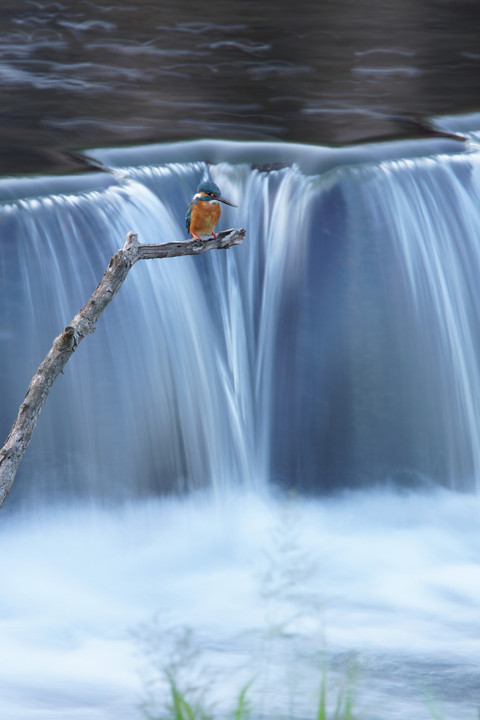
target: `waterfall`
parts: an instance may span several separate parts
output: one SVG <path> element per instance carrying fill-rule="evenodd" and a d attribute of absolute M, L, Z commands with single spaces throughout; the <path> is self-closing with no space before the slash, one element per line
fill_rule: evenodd
<path fill-rule="evenodd" d="M 130 149 L 128 165 L 78 178 L 46 178 L 33 181 L 1 181 L 0 322 L 1 433 L 6 436 L 32 375 L 53 340 L 90 296 L 112 256 L 132 229 L 147 243 L 185 238 L 184 210 L 200 180 L 209 175 L 239 208 L 224 208 L 220 227 L 245 227 L 248 235 L 242 246 L 223 252 L 137 264 L 99 322 L 95 333 L 83 342 L 52 389 L 15 483 L 11 498 L 64 497 L 128 498 L 212 486 L 215 490 L 235 486 L 258 488 L 271 481 L 313 491 L 393 481 L 408 485 L 432 481 L 457 488 L 473 488 L 479 476 L 479 370 L 476 350 L 479 334 L 477 287 L 480 265 L 479 152 L 382 159 L 364 149 L 360 165 L 329 160 L 329 167 L 307 174 L 296 165 L 268 172 L 243 162 L 209 165 L 202 161 L 136 165 Z"/>
<path fill-rule="evenodd" d="M 478 292 L 480 257 L 478 242 L 480 235 L 480 168 L 478 154 L 453 157 L 424 158 L 420 161 L 402 160 L 355 172 L 352 190 L 356 208 L 355 223 L 367 218 L 370 226 L 375 228 L 376 249 L 390 295 L 395 299 L 395 321 L 390 332 L 390 342 L 395 351 L 393 361 L 396 374 L 391 379 L 404 399 L 405 409 L 401 408 L 402 446 L 412 446 L 412 460 L 430 476 L 439 478 L 452 487 L 474 487 L 480 477 L 480 397 L 478 344 L 480 328 L 480 298 Z"/>

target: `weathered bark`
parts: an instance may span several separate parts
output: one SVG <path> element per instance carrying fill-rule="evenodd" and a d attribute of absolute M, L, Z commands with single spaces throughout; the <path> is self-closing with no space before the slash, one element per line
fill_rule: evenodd
<path fill-rule="evenodd" d="M 105 308 L 117 294 L 131 267 L 140 260 L 199 254 L 212 249 L 224 249 L 241 243 L 245 235 L 244 229 L 222 231 L 216 238 L 210 237 L 203 240 L 189 240 L 178 243 L 171 242 L 153 245 L 139 244 L 137 234 L 129 232 L 125 244 L 112 258 L 105 273 L 94 293 L 72 321 L 53 342 L 52 347 L 34 375 L 5 444 L 0 451 L 0 508 L 11 489 L 19 464 L 30 441 L 41 410 L 55 380 L 76 348 L 86 335 L 93 332 L 97 321 Z"/>

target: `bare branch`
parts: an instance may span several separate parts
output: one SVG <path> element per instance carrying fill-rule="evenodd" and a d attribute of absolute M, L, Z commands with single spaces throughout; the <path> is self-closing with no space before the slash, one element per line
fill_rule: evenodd
<path fill-rule="evenodd" d="M 199 240 L 193 239 L 178 243 L 171 242 L 154 245 L 146 245 L 138 243 L 138 237 L 134 232 L 129 232 L 124 246 L 112 257 L 101 281 L 91 297 L 70 323 L 54 341 L 50 350 L 33 377 L 16 419 L 0 453 L 0 508 L 12 487 L 18 467 L 32 436 L 41 410 L 55 380 L 76 348 L 86 335 L 93 332 L 97 321 L 104 310 L 118 292 L 132 266 L 140 260 L 199 254 L 211 249 L 225 249 L 241 243 L 245 236 L 245 229 L 231 229 L 220 233 L 215 237 L 209 237 Z"/>

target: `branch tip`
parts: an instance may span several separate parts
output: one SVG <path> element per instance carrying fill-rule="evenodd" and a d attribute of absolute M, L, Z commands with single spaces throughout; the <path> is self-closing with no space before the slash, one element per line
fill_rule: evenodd
<path fill-rule="evenodd" d="M 138 239 L 138 234 L 134 233 L 133 231 L 129 231 L 126 237 L 126 241 L 123 249 L 126 250 L 132 247 L 132 246 L 136 246 L 139 244 Z"/>

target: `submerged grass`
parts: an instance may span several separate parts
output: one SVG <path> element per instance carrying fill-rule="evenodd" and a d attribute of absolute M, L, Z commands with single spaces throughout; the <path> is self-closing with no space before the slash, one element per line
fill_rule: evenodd
<path fill-rule="evenodd" d="M 149 720 L 213 720 L 215 714 L 211 711 L 208 711 L 200 705 L 191 703 L 181 692 L 172 680 L 170 687 L 171 697 L 170 711 L 166 715 L 156 716 L 149 715 Z M 247 700 L 248 684 L 241 691 L 238 698 L 236 707 L 227 716 L 233 720 L 247 720 L 250 716 L 251 710 Z"/>
<path fill-rule="evenodd" d="M 149 662 L 147 684 L 150 698 L 143 705 L 144 716 L 150 720 L 261 720 L 361 720 L 355 706 L 357 666 L 351 656 L 338 681 L 339 671 L 329 667 L 325 652 L 320 649 L 324 645 L 321 615 L 321 600 L 308 591 L 308 580 L 312 573 L 313 560 L 305 554 L 301 540 L 302 524 L 294 502 L 289 499 L 285 504 L 278 525 L 273 531 L 271 545 L 265 549 L 261 570 L 256 575 L 260 597 L 265 609 L 265 630 L 251 657 L 243 659 L 242 678 L 255 678 L 243 684 L 230 710 L 225 699 L 225 687 L 231 687 L 231 671 L 222 678 L 222 669 L 209 667 L 205 655 L 205 642 L 198 643 L 190 629 L 182 628 L 167 630 L 153 623 L 143 626 L 138 637 Z M 303 677 L 299 673 L 295 651 L 296 639 L 301 643 L 295 627 L 305 619 L 309 621 L 310 637 L 318 635 L 318 650 L 313 652 L 312 661 L 319 663 L 318 688 L 315 696 L 314 685 L 307 690 L 312 702 L 308 711 L 308 701 L 296 683 Z M 211 701 L 212 697 L 221 697 L 222 701 Z M 334 684 L 331 677 L 332 672 L 336 679 Z"/>
<path fill-rule="evenodd" d="M 323 666 L 320 687 L 320 693 L 317 714 L 315 720 L 357 720 L 359 717 L 354 710 L 354 705 L 356 685 L 356 679 L 357 667 L 355 662 L 351 661 L 348 669 L 345 683 L 337 692 L 337 696 L 333 713 L 329 713 L 327 709 L 327 697 L 329 696 L 328 685 L 328 673 L 326 664 Z"/>
<path fill-rule="evenodd" d="M 176 685 L 174 681 L 170 680 L 170 701 L 164 711 L 159 714 L 145 710 L 145 716 L 150 720 L 214 720 L 220 717 L 233 720 L 248 720 L 252 715 L 256 718 L 260 717 L 259 713 L 255 713 L 246 695 L 252 683 L 249 683 L 241 689 L 236 705 L 230 713 L 223 713 L 219 715 L 197 703 L 188 699 Z M 359 720 L 353 709 L 353 687 L 347 687 L 346 691 L 340 690 L 333 713 L 327 712 L 327 681 L 326 674 L 322 677 L 319 704 L 316 714 L 312 714 L 312 720 Z"/>
<path fill-rule="evenodd" d="M 264 643 L 253 643 L 248 658 L 241 659 L 239 684 L 253 674 L 255 679 L 244 683 L 235 699 L 231 690 L 231 708 L 225 698 L 226 689 L 232 686 L 232 668 L 222 669 L 222 657 L 218 658 L 218 649 L 207 639 L 198 643 L 191 630 L 184 628 L 166 628 L 153 622 L 144 626 L 137 635 L 149 663 L 145 677 L 149 696 L 143 705 L 144 716 L 149 720 L 377 720 L 390 716 L 387 708 L 368 712 L 358 707 L 362 693 L 359 687 L 358 665 L 353 655 L 328 657 L 321 628 L 322 605 L 321 598 L 308 592 L 308 580 L 312 572 L 312 559 L 302 551 L 301 526 L 295 513 L 295 505 L 287 503 L 278 527 L 274 530 L 272 546 L 264 551 L 265 566 L 256 576 L 266 615 Z M 304 662 L 307 652 L 312 663 L 319 665 L 317 691 L 315 696 L 315 679 L 309 678 L 308 698 L 297 683 L 302 676 L 299 663 Z M 447 720 L 431 697 L 424 697 L 424 717 L 429 716 L 433 720 Z M 297 628 L 306 618 L 310 640 L 318 635 L 317 650 L 306 650 L 303 643 L 305 635 L 297 634 Z M 208 666 L 201 655 L 204 651 L 216 667 Z M 321 619 L 317 627 L 315 619 Z M 295 653 L 295 645 L 301 644 Z"/>
<path fill-rule="evenodd" d="M 185 684 L 182 680 L 185 667 L 179 668 L 178 659 L 166 667 L 163 672 L 162 692 L 143 705 L 143 712 L 147 720 L 244 720 L 269 718 L 273 720 L 296 720 L 294 697 L 293 709 L 280 715 L 275 708 L 254 703 L 249 696 L 255 681 L 251 680 L 241 688 L 236 701 L 231 710 L 219 709 L 207 700 L 208 691 L 212 689 L 208 681 L 203 688 L 195 684 Z M 318 696 L 318 706 L 313 705 L 311 715 L 301 714 L 301 720 L 361 720 L 354 707 L 356 684 L 356 664 L 351 662 L 343 685 L 334 691 L 330 686 L 328 669 L 325 663 L 322 668 Z M 191 633 L 186 633 L 182 643 L 191 643 Z M 188 656 L 192 658 L 191 649 Z M 180 668 L 182 673 L 178 674 Z"/>
<path fill-rule="evenodd" d="M 220 720 L 264 720 L 268 718 L 274 720 L 279 720 L 278 714 L 269 714 L 268 710 L 261 712 L 257 712 L 249 699 L 248 694 L 253 682 L 247 683 L 241 690 L 238 696 L 236 704 L 230 712 L 214 712 L 213 708 L 207 709 L 203 703 L 190 696 L 190 691 L 182 692 L 171 675 L 168 680 L 170 698 L 163 712 L 151 712 L 144 710 L 145 715 L 148 720 Z M 351 663 L 344 686 L 337 691 L 336 698 L 332 698 L 332 692 L 329 688 L 327 666 L 325 664 L 322 670 L 317 711 L 313 707 L 311 715 L 302 714 L 302 720 L 362 720 L 362 716 L 354 708 L 356 681 L 356 666 Z M 437 707 L 428 701 L 426 705 L 432 720 L 443 720 L 443 716 Z M 283 720 L 295 720 L 295 714 L 281 716 Z M 480 720 L 480 707 L 477 712 Z"/>

